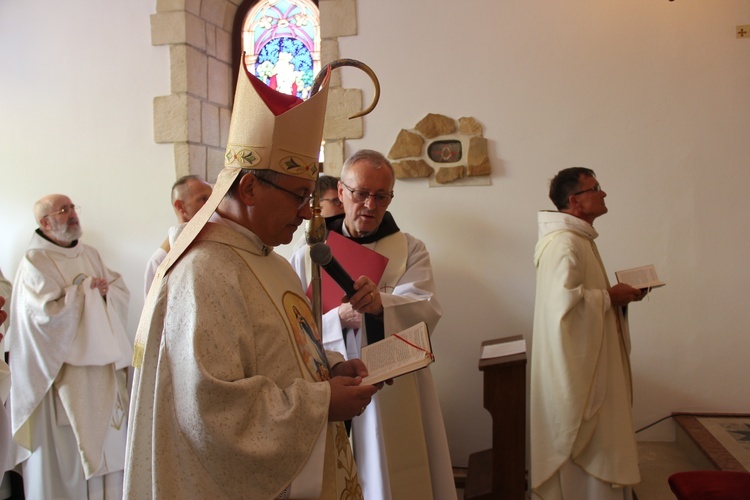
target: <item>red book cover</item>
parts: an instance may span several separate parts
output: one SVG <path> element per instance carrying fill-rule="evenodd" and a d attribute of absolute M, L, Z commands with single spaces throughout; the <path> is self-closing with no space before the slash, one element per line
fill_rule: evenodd
<path fill-rule="evenodd" d="M 335 232 L 331 231 L 328 235 L 327 243 L 331 249 L 332 255 L 355 282 L 361 276 L 368 276 L 375 284 L 379 283 L 388 262 L 388 258 Z M 333 279 L 321 267 L 322 312 L 325 313 L 341 304 L 341 300 L 345 293 Z M 312 296 L 311 285 L 307 291 L 308 298 Z"/>

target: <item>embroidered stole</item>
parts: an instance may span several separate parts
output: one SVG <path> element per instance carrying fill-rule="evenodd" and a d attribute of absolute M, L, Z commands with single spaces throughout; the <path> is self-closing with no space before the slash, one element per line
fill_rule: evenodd
<path fill-rule="evenodd" d="M 317 340 L 317 343 L 307 336 L 307 342 L 303 344 L 296 339 L 288 310 L 297 307 L 300 317 L 313 318 L 306 298 L 289 290 L 287 281 L 280 278 L 272 266 L 265 265 L 268 258 L 234 248 L 237 253 L 245 262 L 249 269 L 256 277 L 276 307 L 280 318 L 283 318 L 289 337 L 289 342 L 294 346 L 301 377 L 310 381 L 324 381 L 330 376 L 323 352 L 325 367 L 311 365 L 309 360 L 317 358 L 322 349 L 319 342 L 320 336 L 314 321 L 304 321 L 305 329 L 309 328 Z M 352 453 L 343 422 L 329 422 L 327 426 L 325 462 L 324 467 L 324 479 L 320 498 L 335 498 L 362 499 L 362 494 Z M 195 240 L 209 239 L 213 229 L 209 224 Z M 325 479 L 326 477 L 336 477 L 335 485 Z M 288 303 L 293 300 L 293 307 Z"/>

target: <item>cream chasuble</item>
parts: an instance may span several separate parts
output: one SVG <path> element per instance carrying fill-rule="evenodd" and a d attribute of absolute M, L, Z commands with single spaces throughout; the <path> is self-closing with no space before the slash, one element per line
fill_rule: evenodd
<path fill-rule="evenodd" d="M 531 451 L 531 487 L 536 494 L 545 500 L 563 498 L 559 473 L 568 460 L 577 465 L 591 477 L 618 488 L 638 483 L 640 479 L 635 438 L 631 412 L 632 390 L 629 357 L 630 343 L 627 322 L 620 308 L 611 308 L 607 292 L 609 282 L 594 241 L 597 234 L 591 225 L 575 217 L 560 212 L 542 212 L 539 216 L 540 236 L 535 255 L 537 274 L 533 345 L 532 349 L 530 419 Z"/>
<path fill-rule="evenodd" d="M 310 459 L 321 461 L 317 499 L 362 498 L 354 463 L 342 423 L 327 423 L 330 393 L 328 364 L 322 348 L 313 340 L 317 335 L 309 306 L 290 265 L 250 233 L 250 238 L 223 223 L 207 223 L 191 246 L 167 274 L 156 293 L 156 301 L 144 350 L 143 367 L 136 371 L 126 477 L 126 491 L 129 498 L 185 498 L 276 498 L 299 476 Z M 324 454 L 313 454 L 321 431 L 325 437 Z M 293 483 L 292 498 L 300 490 Z"/>

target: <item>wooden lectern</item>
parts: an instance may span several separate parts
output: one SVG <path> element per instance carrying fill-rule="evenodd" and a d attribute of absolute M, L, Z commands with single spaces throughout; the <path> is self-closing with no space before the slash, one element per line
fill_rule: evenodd
<path fill-rule="evenodd" d="M 492 416 L 492 448 L 470 455 L 469 459 L 464 498 L 468 500 L 500 499 L 507 500 L 525 499 L 526 486 L 525 472 L 526 428 L 526 369 L 527 357 L 524 343 L 522 352 L 491 357 L 481 356 L 478 369 L 484 374 L 484 406 Z M 502 353 L 502 344 L 515 347 L 508 352 L 517 352 L 522 336 L 516 336 L 482 342 L 482 353 L 487 353 L 488 349 L 497 348 Z"/>

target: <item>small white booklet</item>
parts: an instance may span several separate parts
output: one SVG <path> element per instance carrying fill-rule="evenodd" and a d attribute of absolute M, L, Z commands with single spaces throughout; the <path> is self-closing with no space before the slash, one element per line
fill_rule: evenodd
<path fill-rule="evenodd" d="M 434 362 L 427 326 L 423 321 L 413 326 L 373 344 L 364 346 L 361 351 L 361 360 L 366 365 L 369 374 L 361 383 L 371 385 L 409 373 L 425 367 Z"/>
<path fill-rule="evenodd" d="M 480 359 L 490 359 L 524 353 L 526 352 L 526 346 L 524 338 L 521 338 L 517 340 L 509 340 L 503 339 L 499 342 L 483 345 L 480 354 Z"/>
<path fill-rule="evenodd" d="M 616 277 L 618 282 L 627 284 L 635 288 L 642 289 L 648 289 L 660 287 L 666 284 L 658 279 L 654 265 L 644 266 L 615 272 Z"/>

